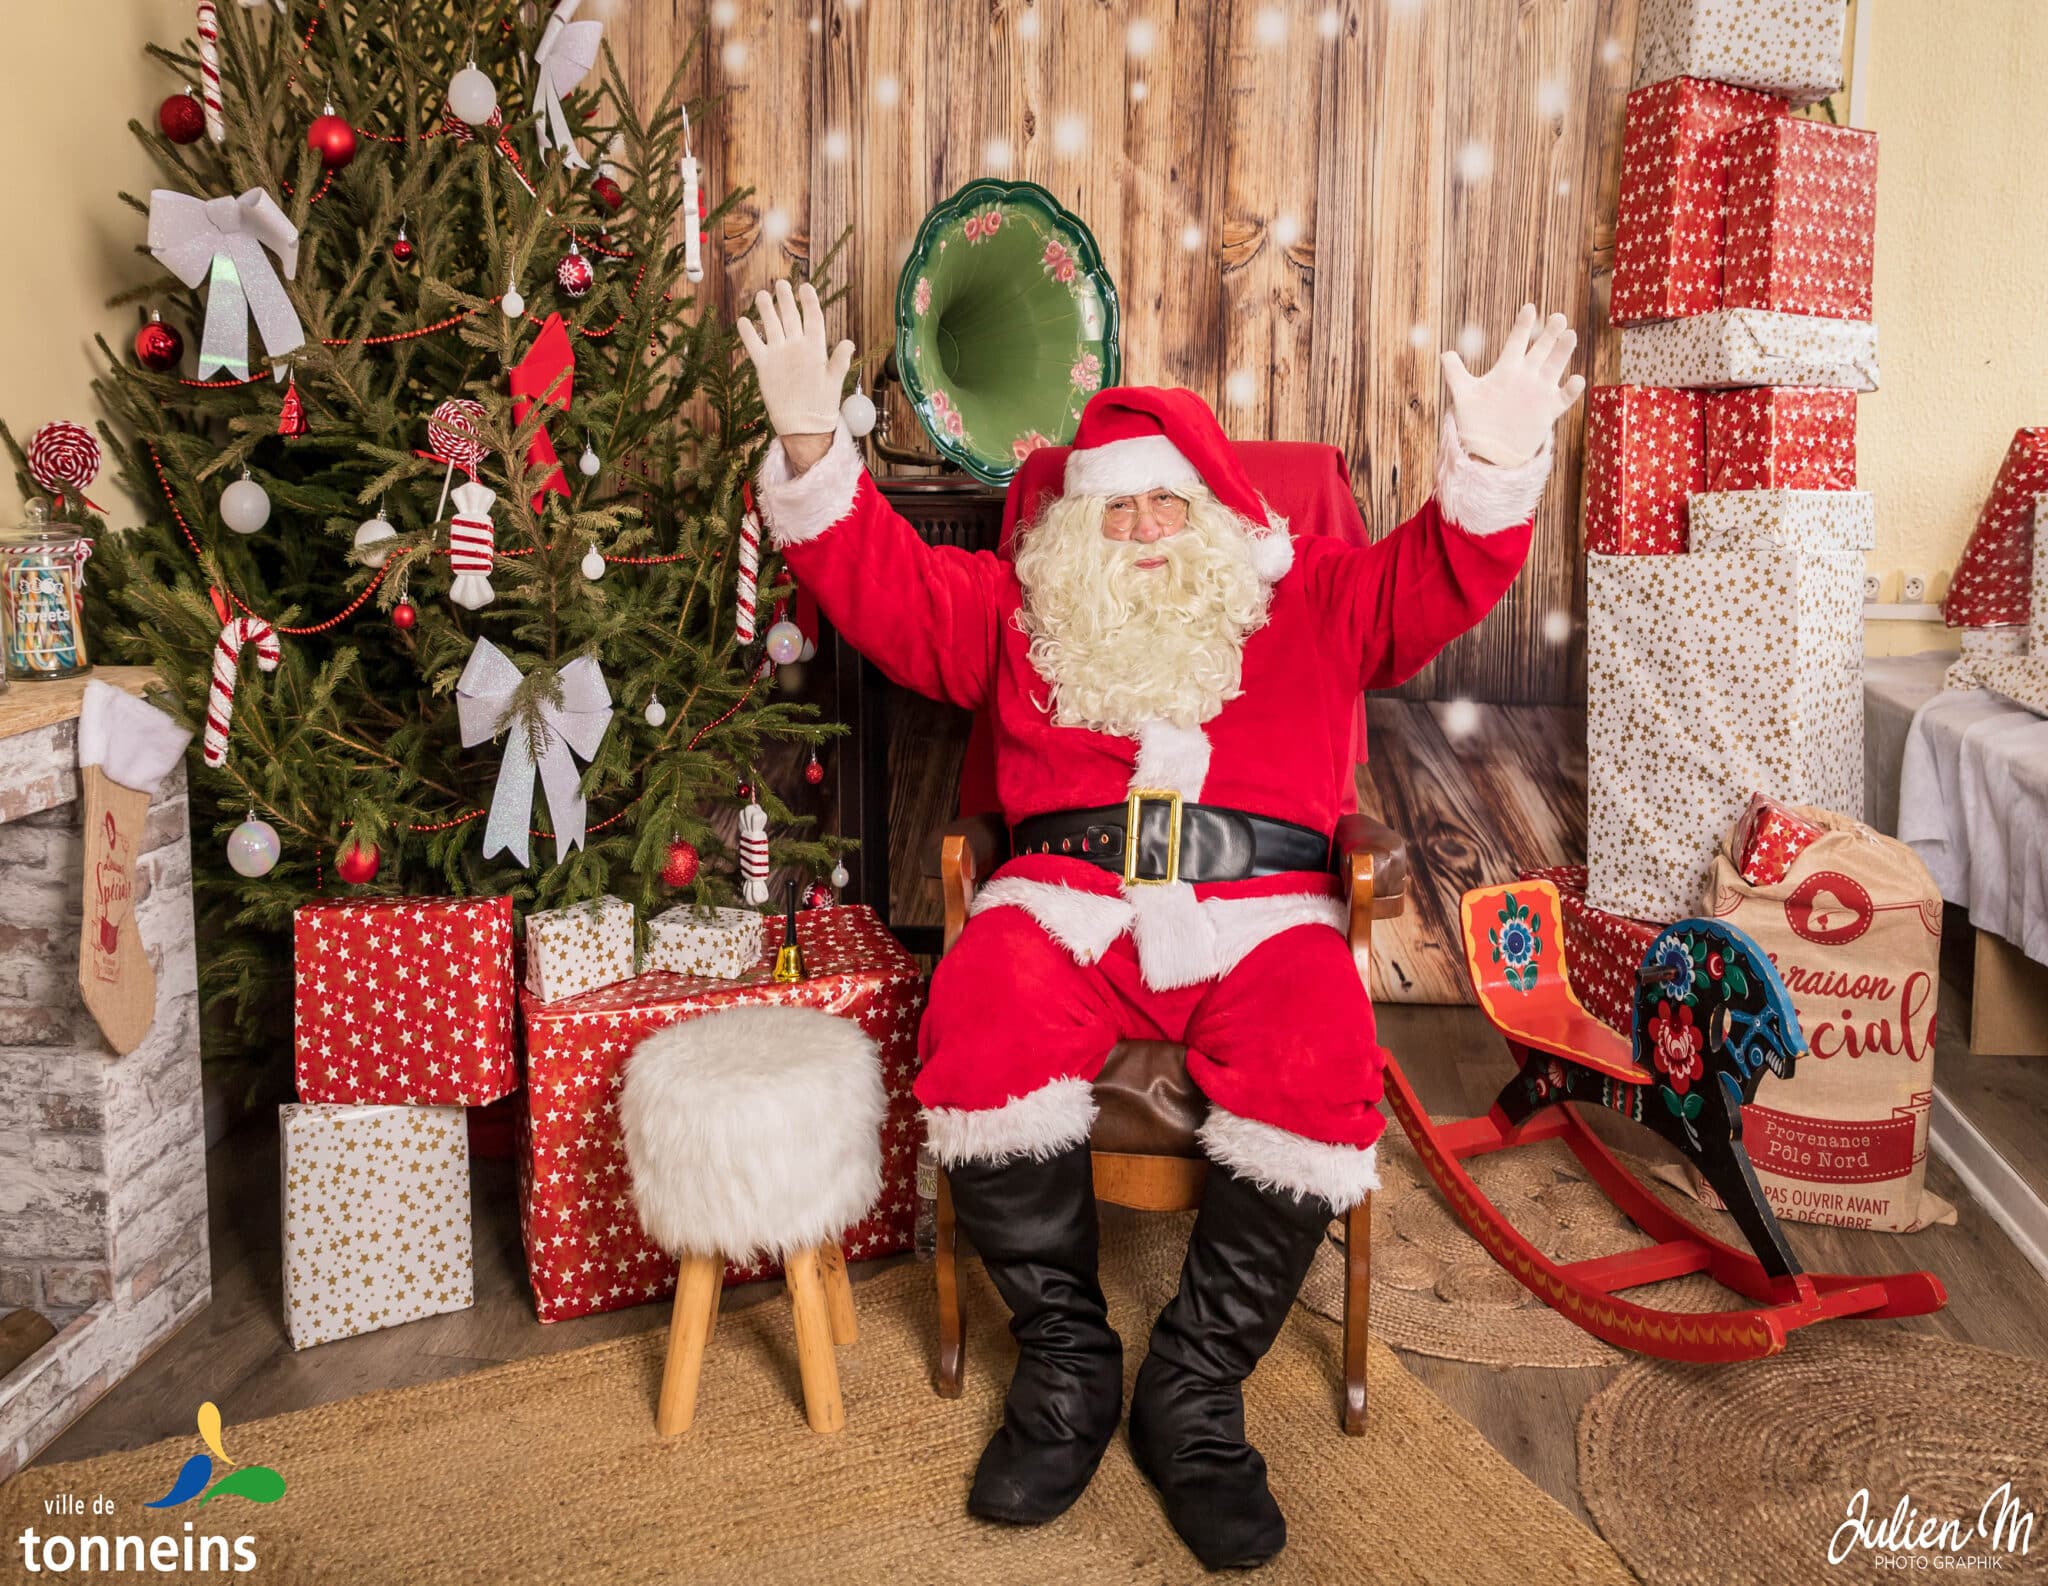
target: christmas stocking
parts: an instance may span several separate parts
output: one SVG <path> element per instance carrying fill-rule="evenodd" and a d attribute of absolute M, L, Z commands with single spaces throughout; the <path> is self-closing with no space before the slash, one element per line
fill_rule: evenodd
<path fill-rule="evenodd" d="M 139 1044 L 154 1018 L 155 978 L 133 915 L 134 870 L 150 801 L 156 786 L 177 764 L 192 736 L 157 708 L 102 681 L 88 682 L 78 729 L 81 794 L 84 820 L 84 903 L 79 968 L 83 999 L 115 1053 L 126 1055 Z"/>

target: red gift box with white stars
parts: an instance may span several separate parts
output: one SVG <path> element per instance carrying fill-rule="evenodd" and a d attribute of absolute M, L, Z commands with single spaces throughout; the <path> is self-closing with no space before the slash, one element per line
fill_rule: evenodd
<path fill-rule="evenodd" d="M 803 911 L 798 928 L 808 978 L 790 985 L 773 981 L 772 970 L 785 922 L 767 919 L 761 958 L 739 979 L 655 972 L 549 1004 L 521 994 L 526 1037 L 528 1091 L 519 1162 L 521 1226 L 539 1321 L 545 1323 L 644 1303 L 673 1294 L 677 1264 L 646 1236 L 634 1210 L 617 1108 L 625 1061 L 640 1040 L 662 1027 L 716 1011 L 752 1004 L 796 1005 L 854 1020 L 878 1046 L 888 1104 L 882 1134 L 884 1188 L 870 1215 L 847 1230 L 841 1242 L 850 1261 L 908 1249 L 914 1228 L 917 1109 L 911 1094 L 924 985 L 920 969 L 868 906 L 848 905 Z M 729 1265 L 727 1284 L 777 1275 L 778 1264 Z"/>
<path fill-rule="evenodd" d="M 1875 228 L 1877 136 L 1874 132 L 1787 116 L 1751 123 L 1729 135 L 1721 304 L 1860 321 L 1871 319 Z"/>
<path fill-rule="evenodd" d="M 294 915 L 295 1075 L 299 1099 L 310 1104 L 482 1105 L 520 1087 L 514 1039 L 512 899 L 392 897 L 318 901 L 301 906 Z"/>
<path fill-rule="evenodd" d="M 1675 77 L 1629 93 L 1625 119 L 1610 314 L 1617 325 L 1697 315 L 1722 306 L 1723 230 L 1731 134 L 1748 123 L 1786 117 L 1787 104 L 1773 95 L 1686 77 Z"/>
<path fill-rule="evenodd" d="M 1854 490 L 1856 483 L 1856 392 L 1844 388 L 1752 387 L 1706 393 L 1707 490 L 1714 492 L 1769 490 Z"/>
<path fill-rule="evenodd" d="M 1693 389 L 1626 385 L 1596 387 L 1589 396 L 1585 472 L 1585 549 L 1600 554 L 1677 555 L 1688 550 L 1688 494 L 1707 489 L 1704 392 Z"/>
<path fill-rule="evenodd" d="M 2038 500 L 2048 492 L 2048 427 L 2020 429 L 2014 436 L 1955 573 L 1944 603 L 1944 617 L 1948 626 L 1970 628 L 2024 624 L 2029 621 L 2031 570 L 2034 548 L 2034 516 Z"/>
<path fill-rule="evenodd" d="M 1635 974 L 1660 925 L 1592 908 L 1584 899 L 1589 875 L 1585 866 L 1563 865 L 1521 870 L 1519 879 L 1548 881 L 1557 888 L 1560 902 L 1561 933 L 1569 984 L 1583 1006 L 1599 1020 L 1627 1036 L 1632 1033 Z"/>
<path fill-rule="evenodd" d="M 1737 850 L 1740 855 L 1739 870 L 1744 880 L 1753 887 L 1771 887 L 1784 878 L 1799 855 L 1821 835 L 1821 831 L 1776 800 L 1754 793 L 1738 829 Z"/>

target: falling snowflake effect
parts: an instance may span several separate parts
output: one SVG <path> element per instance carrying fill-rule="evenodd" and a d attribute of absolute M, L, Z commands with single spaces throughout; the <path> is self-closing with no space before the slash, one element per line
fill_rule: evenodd
<path fill-rule="evenodd" d="M 1387 11 L 1394 16 L 1410 16 L 1419 12 L 1422 8 L 1421 0 L 1387 0 Z"/>
<path fill-rule="evenodd" d="M 1087 131 L 1085 122 L 1079 115 L 1068 113 L 1055 118 L 1052 129 L 1052 142 L 1055 153 L 1064 156 L 1071 156 L 1083 151 L 1087 142 Z"/>
<path fill-rule="evenodd" d="M 1326 40 L 1334 39 L 1340 36 L 1343 24 L 1342 13 L 1336 7 L 1327 7 L 1318 14 L 1317 25 L 1319 35 Z"/>
<path fill-rule="evenodd" d="M 1012 154 L 1010 142 L 1005 138 L 999 136 L 990 138 L 984 146 L 984 164 L 990 172 L 1005 173 L 1010 170 Z"/>
<path fill-rule="evenodd" d="M 882 108 L 892 108 L 898 104 L 901 92 L 900 81 L 893 75 L 885 74 L 875 80 L 873 92 L 875 103 Z"/>
<path fill-rule="evenodd" d="M 1442 727 L 1447 737 L 1453 740 L 1460 740 L 1470 737 L 1478 730 L 1480 723 L 1480 710 L 1478 705 L 1470 699 L 1458 698 L 1451 701 L 1445 706 L 1442 717 Z"/>
<path fill-rule="evenodd" d="M 841 130 L 834 129 L 828 132 L 823 140 L 822 151 L 827 160 L 838 162 L 845 160 L 849 152 L 849 140 L 847 134 Z"/>
<path fill-rule="evenodd" d="M 1553 609 L 1545 614 L 1542 625 L 1542 638 L 1551 645 L 1561 645 L 1567 642 L 1571 636 L 1573 625 L 1570 613 L 1562 609 Z"/>
<path fill-rule="evenodd" d="M 1545 77 L 1536 86 L 1535 105 L 1538 115 L 1547 118 L 1558 118 L 1564 115 L 1568 107 L 1568 87 L 1560 77 Z"/>
<path fill-rule="evenodd" d="M 736 19 L 737 7 L 733 0 L 715 0 L 709 9 L 709 19 L 712 27 L 722 30 L 731 27 Z"/>
<path fill-rule="evenodd" d="M 1600 58 L 1604 65 L 1611 67 L 1620 63 L 1624 57 L 1624 49 L 1619 39 L 1611 36 L 1602 42 Z"/>
<path fill-rule="evenodd" d="M 1408 337 L 1410 346 L 1419 350 L 1429 347 L 1434 338 L 1427 322 L 1417 322 L 1411 327 Z"/>
<path fill-rule="evenodd" d="M 720 53 L 721 65 L 727 73 L 737 74 L 745 68 L 748 58 L 748 48 L 743 40 L 734 39 L 728 41 L 722 48 Z"/>
<path fill-rule="evenodd" d="M 1038 14 L 1034 9 L 1027 8 L 1018 16 L 1015 26 L 1016 35 L 1021 39 L 1032 40 L 1038 36 L 1040 29 Z"/>
<path fill-rule="evenodd" d="M 763 238 L 772 243 L 779 243 L 788 237 L 791 229 L 791 218 L 788 211 L 780 206 L 773 206 L 763 213 L 761 226 Z"/>
<path fill-rule="evenodd" d="M 1141 19 L 1130 23 L 1126 35 L 1126 49 L 1131 56 L 1139 58 L 1149 57 L 1156 46 L 1156 27 L 1151 21 Z"/>
<path fill-rule="evenodd" d="M 1281 248 L 1291 247 L 1301 239 L 1302 225 L 1298 217 L 1290 213 L 1283 213 L 1275 217 L 1272 229 L 1275 242 Z"/>
<path fill-rule="evenodd" d="M 1226 402 L 1234 407 L 1249 407 L 1255 399 L 1257 386 L 1250 370 L 1233 370 L 1226 379 L 1224 391 Z"/>
<path fill-rule="evenodd" d="M 1190 223 L 1183 228 L 1180 239 L 1182 247 L 1186 250 L 1192 252 L 1199 250 L 1203 242 L 1203 232 L 1199 225 Z"/>
<path fill-rule="evenodd" d="M 1461 180 L 1469 184 L 1482 182 L 1490 176 L 1492 169 L 1492 152 L 1487 144 L 1477 139 L 1467 141 L 1458 151 L 1456 159 L 1457 172 Z"/>
<path fill-rule="evenodd" d="M 1148 97 L 1148 85 L 1143 79 L 1133 81 L 1130 87 L 1130 97 L 1133 102 L 1142 102 Z"/>
<path fill-rule="evenodd" d="M 1555 190 L 1558 196 L 1569 196 L 1571 189 L 1571 180 L 1567 177 L 1560 177 L 1557 182 Z"/>
<path fill-rule="evenodd" d="M 1257 12 L 1254 23 L 1254 38 L 1261 47 L 1271 48 L 1283 45 L 1286 41 L 1289 29 L 1287 15 L 1280 7 L 1266 5 Z"/>
<path fill-rule="evenodd" d="M 1478 323 L 1468 321 L 1459 331 L 1456 344 L 1459 355 L 1468 365 L 1476 361 L 1484 351 L 1486 345 L 1484 332 Z"/>
<path fill-rule="evenodd" d="M 815 35 L 822 33 L 822 19 L 813 15 L 808 22 L 808 30 Z"/>

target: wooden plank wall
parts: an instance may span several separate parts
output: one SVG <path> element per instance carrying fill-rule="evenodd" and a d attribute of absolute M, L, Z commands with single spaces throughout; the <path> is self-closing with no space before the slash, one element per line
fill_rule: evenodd
<path fill-rule="evenodd" d="M 1125 380 L 1199 389 L 1236 437 L 1325 439 L 1347 451 L 1355 489 L 1377 533 L 1427 496 L 1441 415 L 1437 350 L 1449 345 L 1486 359 L 1521 301 L 1564 310 L 1592 339 L 1583 368 L 1607 377 L 1614 353 L 1601 333 L 1623 110 L 1638 0 L 1129 0 L 620 0 L 610 8 L 613 42 L 644 93 L 661 83 L 701 30 L 691 93 L 704 104 L 699 147 L 714 194 L 753 186 L 716 238 L 706 287 L 715 310 L 731 316 L 774 278 L 804 269 L 851 226 L 834 280 L 851 288 L 842 323 L 867 358 L 887 351 L 894 280 L 925 211 L 976 176 L 1003 175 L 1042 183 L 1092 227 L 1122 298 Z M 1565 431 L 1529 570 L 1499 612 L 1408 686 L 1412 696 L 1563 703 L 1583 698 L 1583 578 L 1576 531 L 1582 420 Z"/>

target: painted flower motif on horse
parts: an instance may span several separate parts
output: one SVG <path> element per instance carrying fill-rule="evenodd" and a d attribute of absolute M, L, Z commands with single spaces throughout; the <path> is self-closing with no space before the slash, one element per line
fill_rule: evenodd
<path fill-rule="evenodd" d="M 1656 1069 L 1667 1077 L 1670 1087 L 1683 1097 L 1704 1072 L 1703 1052 L 1705 1032 L 1693 1022 L 1693 1008 L 1683 1003 L 1674 1008 L 1669 1000 L 1660 1000 L 1657 1013 L 1649 1023 L 1653 1062 Z"/>
<path fill-rule="evenodd" d="M 1541 953 L 1540 922 L 1525 902 L 1518 902 L 1511 891 L 1504 897 L 1504 906 L 1497 915 L 1498 925 L 1488 930 L 1494 961 L 1505 964 L 1505 979 L 1512 988 L 1525 993 L 1533 989 L 1538 979 L 1537 960 Z"/>

